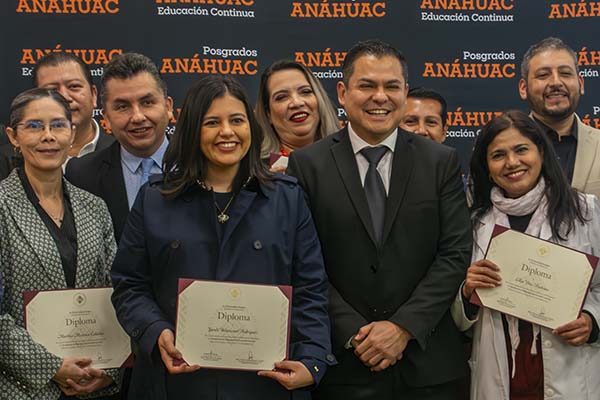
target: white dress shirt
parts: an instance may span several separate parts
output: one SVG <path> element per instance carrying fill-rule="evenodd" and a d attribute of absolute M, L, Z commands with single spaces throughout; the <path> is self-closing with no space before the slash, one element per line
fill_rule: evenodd
<path fill-rule="evenodd" d="M 383 146 L 388 147 L 389 151 L 383 156 L 378 164 L 377 169 L 381 177 L 387 194 L 389 193 L 390 182 L 392 169 L 393 154 L 396 143 L 398 130 L 397 129 L 383 141 L 375 146 L 368 143 L 361 138 L 354 132 L 350 123 L 348 123 L 348 127 L 349 137 L 358 167 L 361 184 L 364 188 L 364 183 L 369 164 L 368 160 L 359 152 L 366 147 L 374 147 Z"/>

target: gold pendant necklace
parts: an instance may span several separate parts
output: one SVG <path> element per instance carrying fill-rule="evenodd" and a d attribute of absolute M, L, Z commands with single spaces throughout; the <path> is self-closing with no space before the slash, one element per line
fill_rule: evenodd
<path fill-rule="evenodd" d="M 224 208 L 225 209 L 221 210 L 216 201 L 214 203 L 217 210 L 217 218 L 218 222 L 222 224 L 228 221 L 230 217 L 226 213 L 232 203 L 233 200 L 235 196 L 233 194 Z"/>

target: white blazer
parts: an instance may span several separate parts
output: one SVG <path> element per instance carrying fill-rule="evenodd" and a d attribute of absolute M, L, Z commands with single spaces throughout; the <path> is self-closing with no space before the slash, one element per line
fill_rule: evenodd
<path fill-rule="evenodd" d="M 474 320 L 469 320 L 464 312 L 460 290 L 452 306 L 452 315 L 459 329 L 463 331 L 473 328 L 473 348 L 469 363 L 471 370 L 471 400 L 509 400 L 509 358 L 507 354 L 501 313 L 482 307 Z M 600 342 L 578 346 L 570 345 L 546 328 L 541 327 L 541 338 L 544 374 L 544 400 L 600 400 Z M 575 228 L 568 236 L 566 241 L 552 241 L 578 250 L 598 256 L 600 252 L 600 203 L 594 195 L 582 195 L 588 208 L 585 224 L 576 223 Z M 494 224 L 492 213 L 488 212 L 481 220 L 474 232 L 473 261 L 483 258 L 489 242 Z M 595 320 L 600 322 L 600 273 L 595 273 L 583 308 L 594 316 Z M 541 229 L 540 238 L 548 240 L 552 235 L 550 224 L 546 219 Z"/>

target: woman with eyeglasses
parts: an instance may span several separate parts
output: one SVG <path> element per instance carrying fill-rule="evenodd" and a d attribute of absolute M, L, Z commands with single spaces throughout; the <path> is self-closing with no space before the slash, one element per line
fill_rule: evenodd
<path fill-rule="evenodd" d="M 110 216 L 104 201 L 73 186 L 63 179 L 62 167 L 74 138 L 75 127 L 71 122 L 71 113 L 68 102 L 55 90 L 36 88 L 21 93 L 13 100 L 6 132 L 17 154 L 17 167 L 0 185 L 0 273 L 3 277 L 4 294 L 0 312 L 0 398 L 52 400 L 82 395 L 95 398 L 112 394 L 118 390 L 115 381 L 119 371 L 90 368 L 91 358 L 61 358 L 51 353 L 43 346 L 35 342 L 25 328 L 23 292 L 31 291 L 110 286 L 109 272 L 116 249 Z"/>

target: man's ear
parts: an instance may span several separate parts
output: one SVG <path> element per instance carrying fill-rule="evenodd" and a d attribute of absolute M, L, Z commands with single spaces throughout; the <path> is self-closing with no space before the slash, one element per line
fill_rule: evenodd
<path fill-rule="evenodd" d="M 337 90 L 338 100 L 339 104 L 343 107 L 345 102 L 345 100 L 344 100 L 347 89 L 343 81 L 339 81 L 337 84 L 336 88 Z"/>
<path fill-rule="evenodd" d="M 527 100 L 527 83 L 525 79 L 523 78 L 521 78 L 518 83 L 518 87 L 520 98 L 523 100 Z"/>

